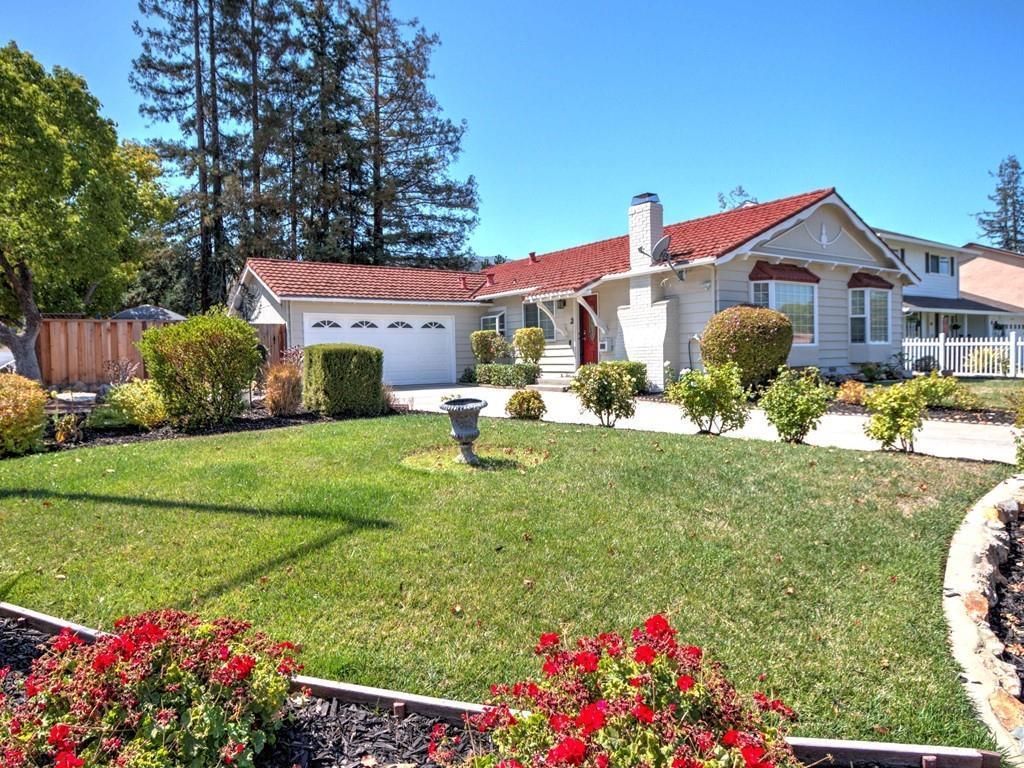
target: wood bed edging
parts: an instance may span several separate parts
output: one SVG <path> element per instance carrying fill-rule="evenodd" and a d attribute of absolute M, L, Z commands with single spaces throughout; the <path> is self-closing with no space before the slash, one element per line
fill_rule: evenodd
<path fill-rule="evenodd" d="M 866 741 L 789 737 L 788 741 L 798 759 L 807 764 L 818 763 L 838 766 L 853 763 L 874 762 L 895 768 L 999 768 L 1002 760 L 1000 753 L 979 749 Z M 307 689 L 315 696 L 366 705 L 400 715 L 411 712 L 456 723 L 463 722 L 463 715 L 481 713 L 485 707 L 479 704 L 299 675 L 291 678 L 291 690 L 296 691 Z M 15 605 L 0 601 L 0 617 L 23 620 L 34 629 L 55 634 L 66 628 L 92 643 L 108 633 Z"/>

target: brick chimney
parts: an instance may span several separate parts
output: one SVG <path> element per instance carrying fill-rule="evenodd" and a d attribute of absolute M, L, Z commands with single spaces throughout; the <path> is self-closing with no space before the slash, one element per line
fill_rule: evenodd
<path fill-rule="evenodd" d="M 634 270 L 648 267 L 652 264 L 650 258 L 654 246 L 664 234 L 663 219 L 663 208 L 656 193 L 643 193 L 633 197 L 628 213 L 629 227 L 630 268 Z"/>

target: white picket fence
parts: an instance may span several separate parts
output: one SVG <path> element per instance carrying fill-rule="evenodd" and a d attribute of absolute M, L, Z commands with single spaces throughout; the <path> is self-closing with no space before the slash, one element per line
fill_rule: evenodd
<path fill-rule="evenodd" d="M 904 338 L 903 343 L 904 364 L 910 371 L 927 372 L 931 370 L 948 371 L 957 376 L 972 376 L 1014 378 L 1024 378 L 1024 336 L 1018 337 L 1017 331 L 1011 331 L 1006 338 L 949 338 L 944 333 L 935 338 Z"/>

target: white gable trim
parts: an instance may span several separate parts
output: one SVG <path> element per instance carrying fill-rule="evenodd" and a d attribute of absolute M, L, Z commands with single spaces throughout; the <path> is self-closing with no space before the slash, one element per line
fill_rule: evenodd
<path fill-rule="evenodd" d="M 232 311 L 238 295 L 247 274 L 251 274 L 275 301 L 281 303 L 282 297 L 278 296 L 260 276 L 246 264 L 243 270 L 229 294 L 227 305 L 229 310 Z"/>
<path fill-rule="evenodd" d="M 904 265 L 892 250 L 842 199 L 837 193 L 833 192 L 821 200 L 793 215 L 758 235 L 749 239 L 741 245 L 717 259 L 717 263 L 726 263 L 738 256 L 756 251 L 757 247 L 810 218 L 821 207 L 828 204 L 837 206 L 854 222 L 865 237 L 887 254 L 897 268 L 888 270 L 904 275 L 914 284 L 920 284 L 920 278 Z M 832 260 L 823 258 L 824 263 Z"/>

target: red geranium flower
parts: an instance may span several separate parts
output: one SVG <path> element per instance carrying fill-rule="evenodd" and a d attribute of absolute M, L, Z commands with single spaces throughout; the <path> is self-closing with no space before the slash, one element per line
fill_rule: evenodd
<path fill-rule="evenodd" d="M 634 660 L 639 663 L 649 665 L 653 663 L 656 657 L 656 651 L 652 646 L 645 644 L 636 647 L 634 654 Z"/>
<path fill-rule="evenodd" d="M 677 679 L 676 683 L 679 690 L 684 693 L 692 689 L 695 684 L 694 678 L 688 675 L 682 675 Z"/>
<path fill-rule="evenodd" d="M 52 646 L 57 652 L 65 652 L 73 646 L 82 644 L 85 642 L 68 628 L 64 627 L 53 641 Z"/>
<path fill-rule="evenodd" d="M 573 663 L 579 670 L 585 673 L 591 673 L 596 672 L 598 668 L 599 656 L 593 652 L 585 651 L 581 651 L 574 656 Z"/>
<path fill-rule="evenodd" d="M 662 614 L 655 614 L 646 620 L 645 625 L 645 630 L 649 636 L 657 638 L 674 635 L 677 632 L 671 626 Z"/>
<path fill-rule="evenodd" d="M 726 732 L 722 737 L 721 742 L 724 746 L 731 747 L 735 746 L 738 742 L 739 736 L 740 735 L 738 731 L 733 729 Z"/>
<path fill-rule="evenodd" d="M 633 707 L 631 711 L 634 716 L 640 721 L 646 723 L 652 723 L 654 718 L 654 711 L 648 706 L 641 702 L 637 702 Z"/>
<path fill-rule="evenodd" d="M 693 646 L 687 646 L 679 649 L 679 655 L 682 661 L 691 665 L 695 665 L 699 664 L 703 656 L 703 652 L 701 648 Z"/>
<path fill-rule="evenodd" d="M 570 718 L 566 715 L 561 713 L 553 713 L 548 719 L 549 725 L 553 731 L 560 732 L 566 729 L 571 722 Z"/>
<path fill-rule="evenodd" d="M 585 705 L 577 717 L 575 723 L 585 738 L 596 731 L 601 729 L 605 724 L 605 713 L 607 706 L 606 702 L 603 700 Z"/>
<path fill-rule="evenodd" d="M 586 751 L 586 744 L 582 741 L 573 737 L 569 737 L 564 739 L 557 745 L 549 750 L 547 757 L 547 762 L 554 764 L 559 764 L 564 763 L 572 765 L 579 765 L 583 762 Z"/>
<path fill-rule="evenodd" d="M 80 768 L 84 765 L 84 761 L 76 756 L 73 751 L 65 750 L 57 753 L 55 759 L 54 768 Z"/>
<path fill-rule="evenodd" d="M 553 632 L 548 632 L 540 635 L 539 641 L 535 648 L 535 653 L 539 654 L 543 654 L 547 649 L 558 646 L 560 642 L 560 634 Z"/>
<path fill-rule="evenodd" d="M 101 673 L 114 664 L 117 659 L 117 654 L 107 651 L 106 652 L 102 652 L 96 656 L 92 663 L 92 667 L 94 671 Z"/>
<path fill-rule="evenodd" d="M 772 764 L 768 761 L 762 761 L 761 759 L 764 755 L 766 750 L 762 747 L 757 745 L 749 745 L 741 748 L 740 752 L 746 764 L 747 768 L 771 768 Z"/>
<path fill-rule="evenodd" d="M 52 726 L 49 732 L 47 743 L 52 746 L 56 746 L 60 750 L 69 749 L 73 744 L 70 740 L 71 728 L 65 724 L 57 724 Z"/>
<path fill-rule="evenodd" d="M 557 675 L 561 671 L 561 667 L 557 660 L 553 657 L 547 657 L 542 667 L 544 673 L 549 677 Z"/>

